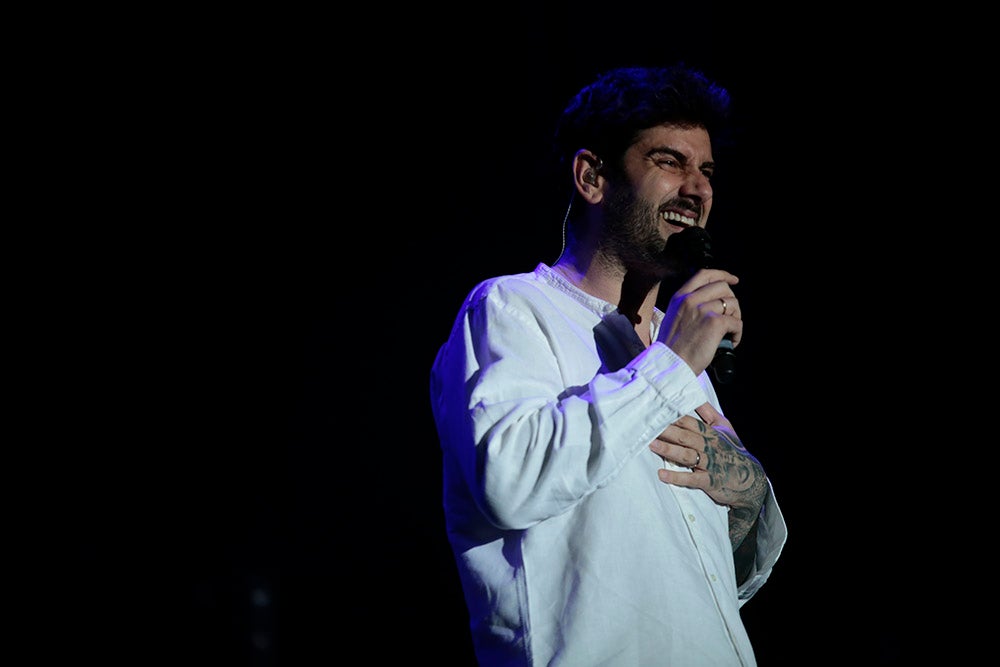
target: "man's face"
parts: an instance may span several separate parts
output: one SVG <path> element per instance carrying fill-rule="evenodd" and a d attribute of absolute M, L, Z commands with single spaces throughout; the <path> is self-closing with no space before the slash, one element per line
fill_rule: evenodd
<path fill-rule="evenodd" d="M 626 152 L 624 158 L 625 181 L 610 190 L 606 206 L 606 240 L 620 255 L 643 263 L 653 261 L 661 254 L 667 238 L 689 226 L 706 227 L 713 194 L 710 178 L 714 170 L 710 139 L 706 129 L 660 125 L 642 132 L 639 138 Z"/>
<path fill-rule="evenodd" d="M 715 168 L 709 135 L 704 128 L 689 128 L 661 125 L 642 132 L 639 138 L 626 152 L 624 162 L 626 174 L 633 187 L 636 198 L 655 208 L 663 238 L 692 225 L 705 227 L 711 207 L 713 192 L 710 180 Z"/>

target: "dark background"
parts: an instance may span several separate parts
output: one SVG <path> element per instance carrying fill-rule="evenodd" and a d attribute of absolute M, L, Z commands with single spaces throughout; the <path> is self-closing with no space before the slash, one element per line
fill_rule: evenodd
<path fill-rule="evenodd" d="M 574 92 L 610 66 L 688 61 L 731 90 L 742 130 L 736 150 L 719 167 L 711 225 L 718 262 L 737 273 L 746 329 L 735 384 L 719 389 L 727 414 L 769 473 L 789 527 L 788 544 L 769 582 L 742 610 L 761 666 L 814 664 L 819 657 L 851 664 L 906 664 L 924 649 L 926 619 L 910 586 L 919 565 L 916 520 L 877 468 L 891 439 L 911 436 L 913 419 L 893 406 L 914 387 L 906 354 L 885 354 L 886 340 L 899 352 L 897 310 L 910 303 L 883 286 L 916 280 L 903 267 L 924 248 L 898 249 L 909 222 L 900 202 L 906 186 L 884 176 L 906 162 L 908 135 L 897 123 L 926 95 L 911 75 L 922 48 L 885 55 L 873 45 L 877 29 L 849 12 L 794 17 L 763 7 L 736 9 L 705 2 L 683 9 L 650 2 L 616 5 L 517 2 L 462 11 L 388 7 L 377 17 L 247 13 L 178 21 L 183 29 L 133 32 L 126 49 L 108 49 L 99 79 L 129 105 L 101 105 L 102 124 L 123 133 L 117 169 L 138 212 L 127 255 L 92 268 L 113 296 L 106 305 L 120 325 L 99 336 L 104 351 L 126 362 L 113 383 L 122 449 L 80 450 L 67 465 L 67 583 L 60 595 L 69 644 L 84 654 L 191 665 L 473 664 L 464 607 L 445 533 L 440 497 L 440 455 L 429 406 L 428 371 L 464 296 L 480 279 L 556 260 L 565 202 L 554 199 L 548 143 L 559 112 Z M 83 373 L 108 377 L 102 357 L 88 354 Z"/>

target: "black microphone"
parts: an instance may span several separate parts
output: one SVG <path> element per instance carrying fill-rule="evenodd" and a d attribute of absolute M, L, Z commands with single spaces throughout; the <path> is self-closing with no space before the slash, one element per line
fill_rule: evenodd
<path fill-rule="evenodd" d="M 671 234 L 664 249 L 664 254 L 675 270 L 682 275 L 684 282 L 700 268 L 711 268 L 715 265 L 711 245 L 711 239 L 706 229 L 691 225 L 678 233 Z M 726 384 L 732 381 L 735 371 L 735 354 L 731 334 L 727 334 L 721 341 L 709 368 L 718 383 Z"/>

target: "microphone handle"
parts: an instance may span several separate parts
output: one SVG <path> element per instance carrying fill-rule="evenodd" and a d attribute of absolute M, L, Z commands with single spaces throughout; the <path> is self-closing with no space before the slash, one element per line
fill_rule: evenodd
<path fill-rule="evenodd" d="M 736 356 L 734 350 L 734 345 L 731 339 L 731 335 L 727 334 L 720 342 L 712 361 L 709 367 L 718 383 L 723 384 L 727 384 L 732 381 L 735 373 L 735 368 Z"/>
<path fill-rule="evenodd" d="M 670 260 L 680 264 L 686 279 L 700 268 L 713 268 L 714 262 L 711 246 L 711 238 L 704 228 L 691 226 L 669 237 L 664 252 Z M 731 334 L 727 334 L 722 340 L 709 367 L 716 381 L 721 384 L 728 384 L 734 379 L 736 360 Z"/>

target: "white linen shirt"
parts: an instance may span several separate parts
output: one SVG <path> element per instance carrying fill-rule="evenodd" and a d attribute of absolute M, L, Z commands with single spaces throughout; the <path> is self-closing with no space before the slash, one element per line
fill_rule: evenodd
<path fill-rule="evenodd" d="M 665 484 L 657 478 L 657 468 L 672 467 L 647 447 L 671 423 L 708 400 L 722 412 L 707 373 L 697 375 L 662 342 L 645 348 L 628 320 L 613 305 L 582 292 L 543 263 L 532 272 L 493 278 L 476 285 L 464 302 L 447 341 L 438 352 L 431 371 L 432 406 L 443 453 L 443 498 L 447 528 L 465 595 L 477 658 L 482 666 L 752 666 L 757 663 L 738 609 L 765 583 L 785 543 L 787 529 L 771 487 L 759 518 L 755 566 L 747 582 L 737 587 L 727 511 L 702 491 Z M 651 324 L 653 340 L 663 316 L 659 310 Z"/>

